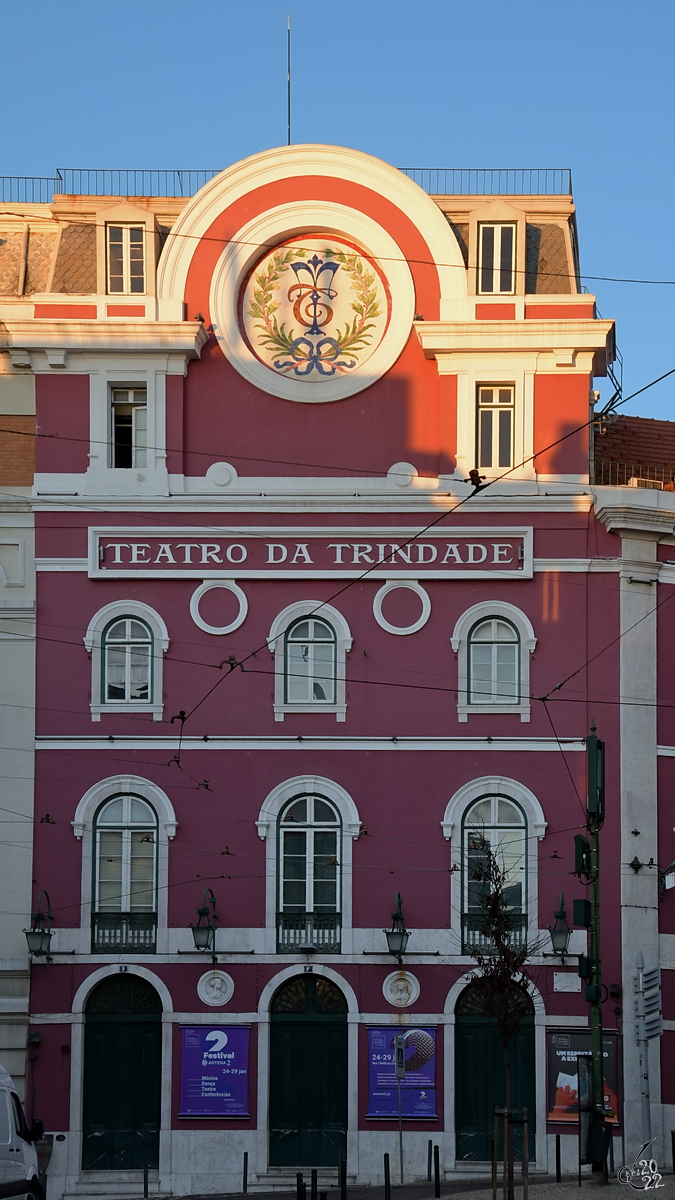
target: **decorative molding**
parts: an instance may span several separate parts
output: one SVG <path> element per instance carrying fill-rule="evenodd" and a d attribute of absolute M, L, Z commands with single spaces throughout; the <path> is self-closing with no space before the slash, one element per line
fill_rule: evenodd
<path fill-rule="evenodd" d="M 408 1007 L 418 1000 L 420 993 L 420 985 L 417 977 L 406 969 L 402 968 L 387 975 L 382 985 L 382 993 L 386 1001 L 393 1006 L 400 1009 Z"/>
<path fill-rule="evenodd" d="M 548 752 L 559 753 L 562 745 L 566 752 L 585 752 L 585 740 L 581 738 L 526 737 L 482 736 L 445 737 L 385 736 L 351 736 L 279 735 L 226 736 L 210 735 L 207 743 L 200 737 L 185 736 L 181 741 L 182 751 L 263 750 L 315 751 L 324 750 L 406 753 L 424 751 Z M 171 752 L 178 750 L 179 740 L 177 734 L 166 736 L 112 735 L 36 736 L 35 750 L 110 750 L 112 744 L 119 749 Z"/>
<path fill-rule="evenodd" d="M 202 1003 L 212 1007 L 223 1006 L 231 1001 L 235 988 L 234 981 L 228 973 L 221 970 L 209 970 L 200 977 L 196 985 L 197 994 Z"/>
<path fill-rule="evenodd" d="M 276 786 L 263 802 L 256 825 L 260 839 L 264 841 L 275 827 L 279 814 L 286 803 L 295 796 L 302 794 L 310 794 L 324 796 L 336 806 L 341 815 L 344 831 L 353 839 L 359 836 L 361 822 L 356 804 L 346 790 L 332 780 L 316 775 L 300 775 L 289 779 Z"/>
<path fill-rule="evenodd" d="M 248 611 L 248 600 L 242 589 L 232 580 L 204 581 L 195 591 L 190 598 L 190 614 L 194 623 L 205 632 L 215 635 L 224 635 L 232 632 L 239 628 L 245 621 Z M 223 589 L 233 593 L 239 604 L 239 611 L 237 616 L 229 625 L 218 627 L 212 626 L 203 620 L 199 612 L 199 604 L 203 596 L 212 589 Z"/>
<path fill-rule="evenodd" d="M 431 602 L 427 592 L 417 581 L 409 580 L 390 580 L 379 589 L 373 600 L 373 614 L 378 625 L 390 634 L 402 636 L 414 634 L 424 627 L 428 620 L 431 613 Z M 398 589 L 407 589 L 415 593 L 421 599 L 422 609 L 420 617 L 409 626 L 399 627 L 393 625 L 385 619 L 382 610 L 382 603 L 386 595 Z"/>
<path fill-rule="evenodd" d="M 477 778 L 463 785 L 452 797 L 447 805 L 441 825 L 446 840 L 454 840 L 456 827 L 461 824 L 462 815 L 472 803 L 484 796 L 493 795 L 501 795 L 516 800 L 524 809 L 528 822 L 533 829 L 538 840 L 543 840 L 547 824 L 542 806 L 536 796 L 523 784 L 511 778 L 496 775 Z"/>

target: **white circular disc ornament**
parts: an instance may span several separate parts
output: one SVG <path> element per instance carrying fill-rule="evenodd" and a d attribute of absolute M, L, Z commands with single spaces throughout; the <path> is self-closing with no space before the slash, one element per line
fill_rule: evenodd
<path fill-rule="evenodd" d="M 413 634 L 420 630 L 428 621 L 431 611 L 431 604 L 428 594 L 418 582 L 410 580 L 394 580 L 386 583 L 378 590 L 373 601 L 373 614 L 380 627 L 391 634 L 403 636 Z M 411 590 L 420 598 L 422 605 L 422 611 L 418 620 L 409 626 L 401 627 L 395 626 L 386 620 L 382 611 L 382 602 L 385 596 L 399 588 Z"/>
<path fill-rule="evenodd" d="M 222 1006 L 228 1003 L 234 994 L 234 982 L 229 974 L 215 969 L 207 972 L 201 976 L 197 984 L 197 991 L 199 999 L 205 1004 L 212 1006 Z"/>
<path fill-rule="evenodd" d="M 404 969 L 400 969 L 388 975 L 384 980 L 382 989 L 384 997 L 391 1005 L 400 1008 L 405 1008 L 412 1004 L 418 999 L 420 992 L 420 984 L 416 977 Z"/>
<path fill-rule="evenodd" d="M 190 599 L 190 614 L 195 624 L 204 631 L 216 635 L 225 635 L 234 631 L 240 627 L 246 618 L 248 610 L 248 602 L 245 593 L 234 581 L 226 580 L 217 580 L 215 581 L 206 581 L 197 588 Z M 233 593 L 239 602 L 239 612 L 235 620 L 228 625 L 220 627 L 213 626 L 204 621 L 199 612 L 199 603 L 206 592 L 217 588 L 227 590 Z"/>

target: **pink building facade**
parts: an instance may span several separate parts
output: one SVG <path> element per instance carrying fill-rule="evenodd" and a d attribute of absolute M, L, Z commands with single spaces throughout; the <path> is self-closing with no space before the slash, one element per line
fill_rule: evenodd
<path fill-rule="evenodd" d="M 300 145 L 259 154 L 215 176 L 187 201 L 61 195 L 45 215 L 59 227 L 45 290 L 6 306 L 14 373 L 34 376 L 37 431 L 34 509 L 38 585 L 34 893 L 48 892 L 54 918 L 51 963 L 33 962 L 30 1001 L 34 1109 L 55 1136 L 50 1172 L 51 1195 L 133 1191 L 147 1162 L 152 1190 L 185 1194 L 239 1189 L 245 1152 L 251 1190 L 285 1186 L 296 1170 L 318 1166 L 328 1179 L 342 1157 L 359 1183 L 381 1181 L 383 1152 L 397 1158 L 397 1091 L 390 1072 L 393 1036 L 406 1035 L 409 1074 L 403 1096 L 405 1177 L 424 1176 L 430 1139 L 448 1177 L 486 1165 L 501 1068 L 494 1036 L 472 1009 L 470 984 L 480 905 L 471 873 L 480 835 L 508 865 L 515 930 L 531 944 L 532 1008 L 515 1048 L 516 1103 L 528 1106 L 535 1170 L 551 1170 L 555 1133 L 563 1133 L 563 1164 L 576 1162 L 575 1058 L 587 1038 L 588 1012 L 575 956 L 587 952 L 585 929 L 573 929 L 566 959 L 554 956 L 548 934 L 563 891 L 568 922 L 585 886 L 574 874 L 574 836 L 585 828 L 586 737 L 593 718 L 607 747 L 607 817 L 602 836 L 602 935 L 608 1111 L 615 1119 L 616 1158 L 639 1137 L 639 1086 L 631 1007 L 635 949 L 643 948 L 647 966 L 675 966 L 675 943 L 652 864 L 675 858 L 669 812 L 656 798 L 669 784 L 675 736 L 657 729 L 656 700 L 669 704 L 669 672 L 657 673 L 657 597 L 675 585 L 672 495 L 588 483 L 594 381 L 613 361 L 613 328 L 579 286 L 574 206 L 570 195 L 431 195 L 405 174 L 360 152 Z M 673 1113 L 656 1041 L 652 1043 L 652 1094 L 659 1145 Z M 409 941 L 401 964 L 388 953 L 385 936 L 399 892 Z M 190 927 L 218 926 L 199 953 Z M 476 492 L 467 477 L 475 467 L 486 487 Z"/>

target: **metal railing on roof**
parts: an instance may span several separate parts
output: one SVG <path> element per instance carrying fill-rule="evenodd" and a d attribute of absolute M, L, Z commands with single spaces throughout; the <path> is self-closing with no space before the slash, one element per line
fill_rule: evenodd
<path fill-rule="evenodd" d="M 58 179 L 51 177 L 38 177 L 0 176 L 0 203 L 49 203 L 57 190 Z"/>
<path fill-rule="evenodd" d="M 433 195 L 572 195 L 571 169 L 455 169 L 399 168 L 403 173 L 413 180 L 426 192 Z"/>
<path fill-rule="evenodd" d="M 132 197 L 191 197 L 220 171 L 218 170 L 160 170 L 58 168 L 57 173 L 57 194 Z"/>
<path fill-rule="evenodd" d="M 191 197 L 206 183 L 218 174 L 220 170 L 159 170 L 58 168 L 55 177 L 0 176 L 0 202 L 28 203 L 32 202 L 49 203 L 54 195 L 82 195 L 124 197 Z M 399 168 L 430 195 L 572 195 L 571 171 L 567 169 L 458 169 Z"/>

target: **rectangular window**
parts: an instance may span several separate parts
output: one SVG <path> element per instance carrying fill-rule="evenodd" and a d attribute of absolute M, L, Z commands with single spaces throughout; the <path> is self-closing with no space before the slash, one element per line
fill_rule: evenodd
<path fill-rule="evenodd" d="M 120 225 L 107 225 L 108 274 L 108 294 L 132 295 L 145 293 L 145 230 L 143 226 Z"/>
<path fill-rule="evenodd" d="M 112 392 L 112 465 L 116 468 L 147 468 L 147 393 L 145 388 L 114 388 Z"/>
<path fill-rule="evenodd" d="M 511 467 L 513 463 L 514 403 L 514 389 L 512 385 L 480 385 L 477 390 L 477 467 L 492 470 Z"/>
<path fill-rule="evenodd" d="M 515 224 L 480 224 L 478 228 L 479 252 L 478 275 L 478 290 L 480 294 L 513 294 L 515 290 L 515 258 L 516 228 Z"/>

